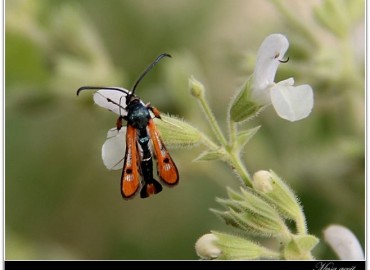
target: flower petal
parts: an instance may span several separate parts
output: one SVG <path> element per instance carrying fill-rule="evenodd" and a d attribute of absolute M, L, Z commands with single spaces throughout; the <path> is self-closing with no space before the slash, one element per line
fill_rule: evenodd
<path fill-rule="evenodd" d="M 127 95 L 123 93 L 118 91 L 101 89 L 96 92 L 95 93 L 93 97 L 95 103 L 100 106 L 109 110 L 119 115 L 123 116 L 127 114 L 127 113 L 123 108 L 127 107 L 126 106 L 126 99 Z M 127 91 L 127 93 L 131 93 L 129 91 L 123 88 L 115 87 L 116 88 L 122 89 L 123 91 Z M 114 101 L 109 103 L 108 99 Z M 123 107 L 120 107 L 116 104 L 119 104 Z"/>
<path fill-rule="evenodd" d="M 361 246 L 358 240 L 355 236 L 350 230 L 343 226 L 339 225 L 331 225 L 324 230 L 324 238 L 336 253 L 341 260 L 364 260 L 364 254 Z"/>
<path fill-rule="evenodd" d="M 291 121 L 297 121 L 302 119 L 308 116 L 312 110 L 313 106 L 313 91 L 310 85 L 301 85 L 296 87 L 285 84 L 278 83 L 270 89 L 271 101 L 278 115 L 282 118 Z"/>
<path fill-rule="evenodd" d="M 115 170 L 122 169 L 124 160 L 125 150 L 126 145 L 125 142 L 126 127 L 122 127 L 118 132 L 117 128 L 113 128 L 108 131 L 107 138 L 105 142 L 102 147 L 102 157 L 104 165 L 110 170 Z"/>
<path fill-rule="evenodd" d="M 256 64 L 254 72 L 254 80 L 252 93 L 252 97 L 255 101 L 260 103 L 265 104 L 269 103 L 269 98 L 268 91 L 267 87 L 273 83 L 278 66 L 283 58 L 285 53 L 289 47 L 289 43 L 287 39 L 284 35 L 280 34 L 272 34 L 265 38 L 260 47 L 258 51 L 257 56 Z"/>
<path fill-rule="evenodd" d="M 289 78 L 287 79 L 286 79 L 277 83 L 278 85 L 283 86 L 294 86 L 294 78 Z"/>

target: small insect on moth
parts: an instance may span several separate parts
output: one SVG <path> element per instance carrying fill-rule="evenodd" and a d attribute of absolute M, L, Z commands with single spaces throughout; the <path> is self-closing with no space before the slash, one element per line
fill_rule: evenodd
<path fill-rule="evenodd" d="M 77 91 L 77 96 L 81 91 L 88 90 L 97 90 L 94 95 L 94 101 L 99 105 L 119 115 L 115 127 L 108 132 L 108 138 L 106 142 L 103 146 L 103 162 L 111 169 L 118 169 L 123 164 L 123 168 L 121 178 L 121 193 L 124 199 L 132 198 L 138 191 L 141 185 L 140 197 L 145 198 L 162 191 L 162 186 L 153 176 L 153 152 L 157 162 L 157 173 L 161 181 L 170 186 L 176 185 L 179 181 L 179 176 L 177 168 L 162 140 L 159 132 L 153 120 L 155 118 L 161 118 L 158 110 L 149 104 L 145 104 L 135 93 L 137 86 L 147 73 L 164 57 L 172 57 L 165 53 L 158 56 L 145 70 L 132 87 L 131 91 L 118 87 L 109 87 L 87 86 L 80 87 Z M 125 156 L 120 150 L 124 141 L 123 134 L 126 129 L 125 150 Z M 126 128 L 123 125 L 122 120 L 127 122 Z"/>

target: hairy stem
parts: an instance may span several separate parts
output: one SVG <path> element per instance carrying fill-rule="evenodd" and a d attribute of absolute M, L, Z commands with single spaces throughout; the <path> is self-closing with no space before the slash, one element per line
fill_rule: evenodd
<path fill-rule="evenodd" d="M 251 187 L 252 187 L 252 182 L 251 177 L 248 172 L 243 163 L 241 160 L 239 155 L 233 151 L 229 152 L 228 150 L 227 152 L 229 157 L 228 158 L 229 162 L 231 166 L 237 173 L 240 177 L 245 185 Z"/>
<path fill-rule="evenodd" d="M 204 111 L 209 121 L 209 123 L 217 139 L 218 139 L 222 146 L 227 147 L 227 142 L 216 120 L 209 106 L 204 97 L 205 96 L 200 96 L 199 99 L 200 104 Z"/>

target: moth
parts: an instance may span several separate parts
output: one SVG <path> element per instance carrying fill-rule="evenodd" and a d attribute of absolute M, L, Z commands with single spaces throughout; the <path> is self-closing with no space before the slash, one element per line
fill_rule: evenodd
<path fill-rule="evenodd" d="M 124 162 L 121 177 L 121 193 L 124 199 L 132 198 L 140 190 L 140 198 L 146 198 L 162 191 L 162 185 L 153 176 L 153 153 L 157 163 L 157 175 L 162 182 L 170 186 L 178 185 L 179 179 L 179 174 L 176 166 L 165 146 L 158 130 L 153 120 L 155 118 L 161 119 L 160 112 L 149 103 L 145 104 L 139 97 L 135 95 L 135 91 L 138 85 L 148 72 L 164 57 L 171 57 L 169 54 L 163 53 L 156 58 L 145 70 L 137 80 L 130 91 L 125 88 L 116 87 L 82 86 L 77 91 L 77 96 L 81 91 L 90 90 L 97 90 L 94 95 L 94 101 L 99 105 L 119 115 L 115 128 L 108 131 L 108 138 L 103 147 L 103 160 L 106 165 L 110 164 L 111 169 L 115 169 Z M 123 157 L 122 149 L 122 141 L 119 139 L 125 140 L 125 152 Z M 128 122 L 124 128 L 123 121 Z M 126 132 L 124 139 L 123 132 Z"/>

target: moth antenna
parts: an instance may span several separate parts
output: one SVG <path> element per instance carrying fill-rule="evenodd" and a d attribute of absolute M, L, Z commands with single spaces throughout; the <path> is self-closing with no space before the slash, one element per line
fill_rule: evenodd
<path fill-rule="evenodd" d="M 77 91 L 77 97 L 81 91 L 88 90 L 109 90 L 118 91 L 123 93 L 127 95 L 128 95 L 128 91 L 127 93 L 125 90 L 115 87 L 106 87 L 102 86 L 104 87 L 96 86 L 84 86 L 80 87 Z"/>
<path fill-rule="evenodd" d="M 141 81 L 145 76 L 160 60 L 165 57 L 173 57 L 169 54 L 165 53 L 161 54 L 145 69 L 145 70 L 137 80 L 132 88 L 131 92 L 131 96 L 133 96 L 136 89 L 136 88 Z"/>
<path fill-rule="evenodd" d="M 122 117 L 121 110 L 122 106 L 121 105 L 122 96 L 121 95 L 119 102 L 119 113 L 120 117 Z"/>

